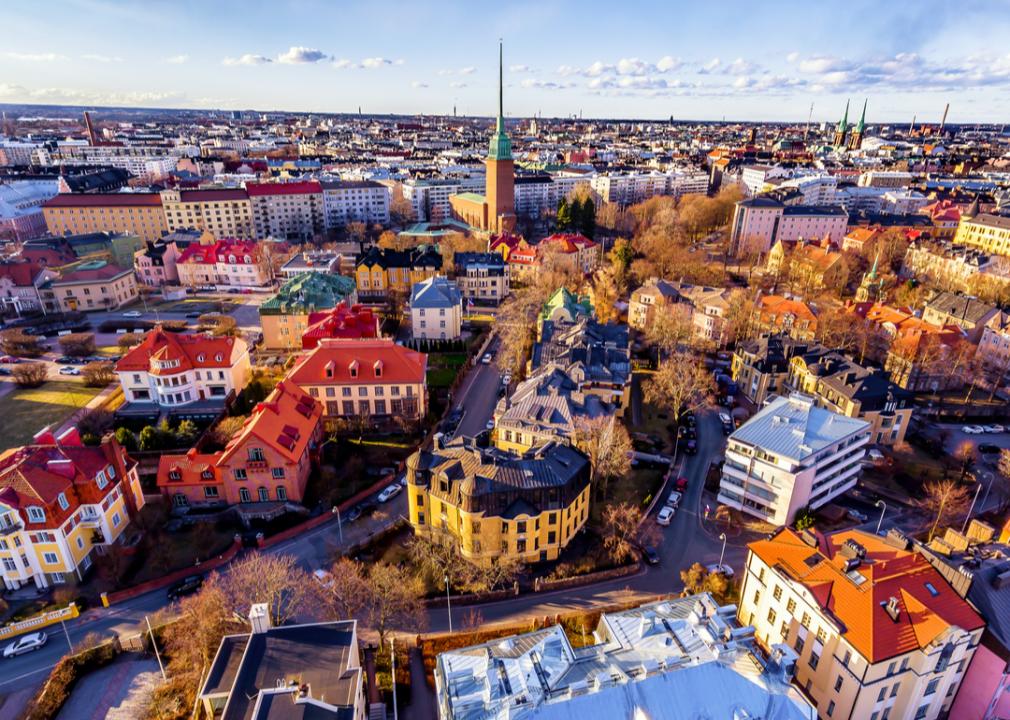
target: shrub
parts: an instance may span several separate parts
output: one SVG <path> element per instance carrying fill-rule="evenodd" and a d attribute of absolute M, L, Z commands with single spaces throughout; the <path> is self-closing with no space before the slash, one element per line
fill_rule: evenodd
<path fill-rule="evenodd" d="M 15 328 L 0 332 L 0 348 L 5 354 L 28 357 L 39 357 L 45 350 L 38 337 L 25 333 L 23 329 Z"/>
<path fill-rule="evenodd" d="M 88 411 L 82 416 L 77 425 L 78 429 L 82 434 L 86 433 L 100 437 L 110 430 L 114 422 L 115 417 L 112 412 L 102 408 L 95 408 Z"/>
<path fill-rule="evenodd" d="M 127 333 L 118 337 L 117 343 L 120 351 L 124 353 L 141 342 L 143 336 L 136 333 Z"/>
<path fill-rule="evenodd" d="M 36 388 L 41 386 L 48 378 L 48 367 L 43 363 L 28 363 L 15 365 L 12 371 L 12 376 L 19 387 L 28 388 Z"/>
<path fill-rule="evenodd" d="M 115 438 L 126 450 L 131 451 L 137 450 L 138 446 L 136 435 L 128 428 L 124 427 L 118 427 L 115 432 Z"/>
<path fill-rule="evenodd" d="M 28 720 L 50 720 L 58 715 L 78 680 L 85 675 L 108 665 L 117 657 L 120 651 L 116 641 L 110 641 L 73 655 L 63 657 L 53 669 L 42 688 L 32 700 L 24 716 Z"/>
<path fill-rule="evenodd" d="M 95 337 L 93 333 L 73 333 L 59 338 L 58 342 L 64 354 L 77 357 L 81 357 L 93 354 L 96 350 Z"/>
<path fill-rule="evenodd" d="M 82 376 L 85 384 L 90 387 L 105 387 L 116 379 L 113 362 L 90 362 L 82 368 Z"/>

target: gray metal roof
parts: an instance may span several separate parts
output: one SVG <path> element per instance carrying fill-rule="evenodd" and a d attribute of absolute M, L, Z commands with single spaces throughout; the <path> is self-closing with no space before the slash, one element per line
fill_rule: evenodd
<path fill-rule="evenodd" d="M 462 302 L 462 296 L 455 283 L 442 276 L 434 276 L 413 286 L 410 301 L 411 308 L 437 309 L 460 306 Z"/>

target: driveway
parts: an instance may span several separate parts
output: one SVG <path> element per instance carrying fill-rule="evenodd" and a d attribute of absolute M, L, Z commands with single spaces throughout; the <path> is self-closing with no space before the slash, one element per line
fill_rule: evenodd
<path fill-rule="evenodd" d="M 140 716 L 148 698 L 156 685 L 161 682 L 161 675 L 157 661 L 153 658 L 146 658 L 134 653 L 124 653 L 111 665 L 86 675 L 75 686 L 70 696 L 57 716 L 57 720 L 129 720 Z"/>

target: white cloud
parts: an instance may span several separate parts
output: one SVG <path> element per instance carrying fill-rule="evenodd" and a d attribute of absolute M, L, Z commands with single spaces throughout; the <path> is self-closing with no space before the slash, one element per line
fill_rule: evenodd
<path fill-rule="evenodd" d="M 401 66 L 405 65 L 406 61 L 402 58 L 399 58 L 393 61 L 393 65 L 397 66 Z"/>
<path fill-rule="evenodd" d="M 514 74 L 531 72 L 532 70 L 529 65 L 521 64 L 514 65 L 510 65 L 508 69 L 510 73 L 516 73 Z"/>
<path fill-rule="evenodd" d="M 702 65 L 699 74 L 708 74 L 713 73 L 719 70 L 721 66 L 721 61 L 719 57 L 714 57 L 712 60 Z"/>
<path fill-rule="evenodd" d="M 566 89 L 575 87 L 576 83 L 569 81 L 563 81 L 559 82 L 553 81 L 549 81 L 538 78 L 526 78 L 521 81 L 520 86 L 524 88 L 543 89 Z"/>
<path fill-rule="evenodd" d="M 790 53 L 786 56 L 787 62 L 791 63 L 795 63 L 800 57 L 800 53 L 794 51 Z"/>
<path fill-rule="evenodd" d="M 585 75 L 592 77 L 597 77 L 606 73 L 612 73 L 616 68 L 612 65 L 606 64 L 600 61 L 596 61 L 587 68 L 584 72 Z"/>
<path fill-rule="evenodd" d="M 752 73 L 757 69 L 755 65 L 746 61 L 742 58 L 738 57 L 725 68 L 725 72 L 732 75 L 744 75 Z"/>
<path fill-rule="evenodd" d="M 224 65 L 229 66 L 241 66 L 239 65 L 252 66 L 265 64 L 273 62 L 270 58 L 256 54 L 245 54 L 237 58 L 227 57 L 222 61 Z"/>
<path fill-rule="evenodd" d="M 565 76 L 577 75 L 582 73 L 581 69 L 575 66 L 567 65 L 560 65 L 556 71 L 558 75 Z"/>
<path fill-rule="evenodd" d="M 823 73 L 844 71 L 850 68 L 851 64 L 838 58 L 830 56 L 815 56 L 800 60 L 799 67 L 800 71 L 806 73 L 818 74 Z"/>
<path fill-rule="evenodd" d="M 458 88 L 463 88 L 467 87 L 467 84 L 463 82 L 457 81 L 455 81 L 450 83 L 450 87 L 460 89 Z"/>
<path fill-rule="evenodd" d="M 675 58 L 671 56 L 665 56 L 656 63 L 657 70 L 664 73 L 680 68 L 683 64 L 680 58 Z"/>
<path fill-rule="evenodd" d="M 27 89 L 24 86 L 3 83 L 5 84 L 0 84 L 0 98 L 7 97 L 20 97 L 28 95 Z"/>
<path fill-rule="evenodd" d="M 82 54 L 82 59 L 96 62 L 107 63 L 116 63 L 123 62 L 123 58 L 118 56 L 109 56 L 98 54 Z"/>
<path fill-rule="evenodd" d="M 477 69 L 473 66 L 466 66 L 468 67 L 461 68 L 458 72 L 459 75 L 468 75 L 473 74 Z"/>
<path fill-rule="evenodd" d="M 165 62 L 171 64 L 184 64 L 189 61 L 189 56 L 186 54 L 179 54 L 181 55 L 172 56 L 165 59 Z"/>
<path fill-rule="evenodd" d="M 353 61 L 345 58 L 343 59 L 336 60 L 333 62 L 333 66 L 338 69 L 358 68 L 358 64 Z"/>
<path fill-rule="evenodd" d="M 54 53 L 29 53 L 7 52 L 6 56 L 12 59 L 28 62 L 52 62 L 67 59 L 62 55 Z"/>
<path fill-rule="evenodd" d="M 370 58 L 365 58 L 361 63 L 362 66 L 369 69 L 373 69 L 392 64 L 391 60 L 380 57 L 372 57 Z"/>
<path fill-rule="evenodd" d="M 17 97 L 25 100 L 58 103 L 121 106 L 156 106 L 177 103 L 185 98 L 185 94 L 177 91 L 163 92 L 140 91 L 104 92 L 56 87 L 40 88 L 29 90 L 19 86 L 0 86 L 0 96 Z"/>
<path fill-rule="evenodd" d="M 427 88 L 430 86 L 426 83 L 421 81 L 413 81 L 410 85 L 414 88 Z"/>
<path fill-rule="evenodd" d="M 326 59 L 328 56 L 320 50 L 301 46 L 291 46 L 288 51 L 278 56 L 277 61 L 283 64 L 301 64 L 316 63 Z"/>

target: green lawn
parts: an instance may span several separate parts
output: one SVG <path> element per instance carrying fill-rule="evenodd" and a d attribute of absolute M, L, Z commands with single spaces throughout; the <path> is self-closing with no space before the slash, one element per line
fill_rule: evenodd
<path fill-rule="evenodd" d="M 30 441 L 34 434 L 47 425 L 57 426 L 78 409 L 86 405 L 101 389 L 86 387 L 81 383 L 58 380 L 53 380 L 36 389 L 25 389 L 17 388 L 11 393 L 0 398 L 0 449 L 17 447 Z"/>

